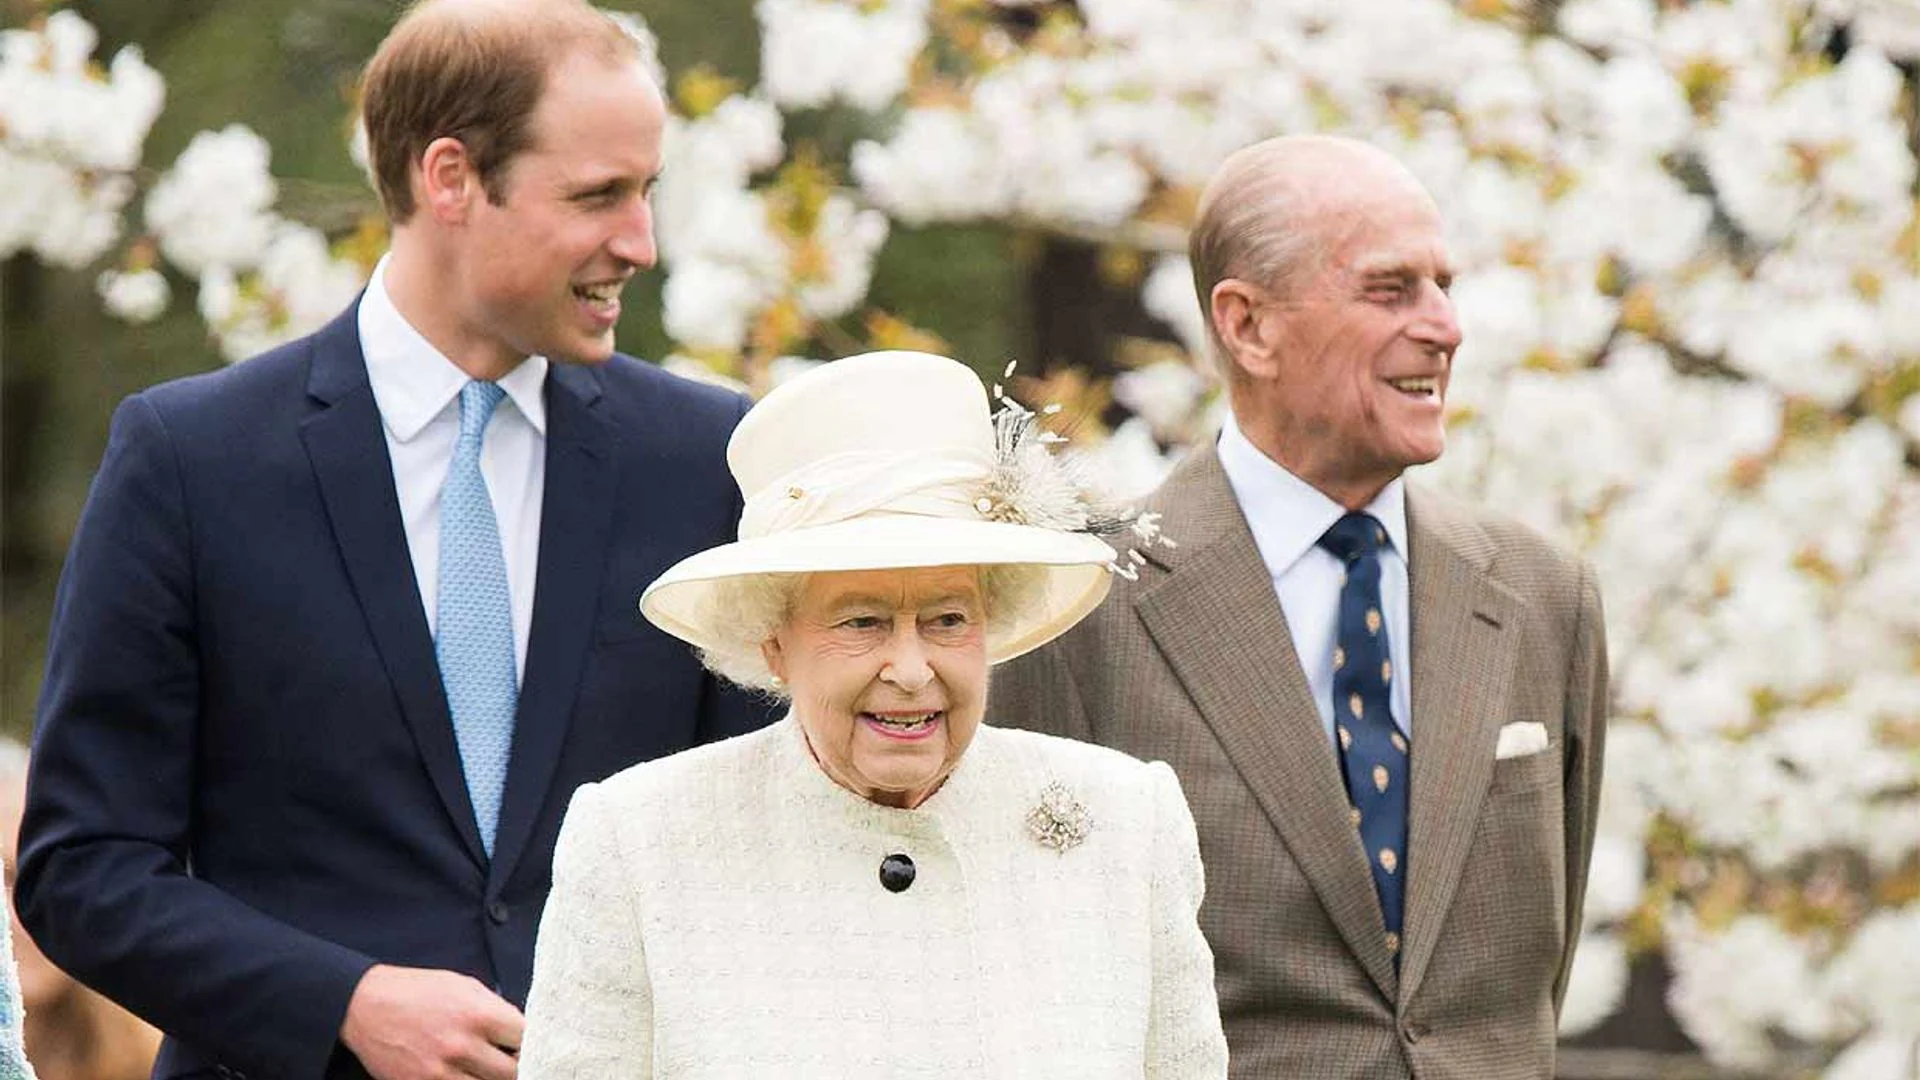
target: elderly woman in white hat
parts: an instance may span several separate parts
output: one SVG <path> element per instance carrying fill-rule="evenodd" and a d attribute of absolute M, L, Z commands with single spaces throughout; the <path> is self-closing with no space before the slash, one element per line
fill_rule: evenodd
<path fill-rule="evenodd" d="M 1210 956 L 1195 919 L 1204 888 L 1194 826 L 1172 770 L 1102 748 L 988 725 L 988 668 L 1061 634 L 1103 598 L 1115 552 L 1088 529 L 1088 510 L 1052 459 L 1032 414 L 1013 407 L 994 421 L 980 379 L 956 361 L 917 353 L 875 353 L 830 363 L 773 391 L 740 423 L 728 459 L 747 499 L 738 541 L 685 559 L 648 587 L 640 606 L 652 622 L 693 644 L 718 673 L 789 697 L 789 717 L 763 731 L 637 766 L 577 792 L 565 818 L 537 949 L 520 1080 L 728 1077 L 1226 1077 L 1226 1054 Z"/>

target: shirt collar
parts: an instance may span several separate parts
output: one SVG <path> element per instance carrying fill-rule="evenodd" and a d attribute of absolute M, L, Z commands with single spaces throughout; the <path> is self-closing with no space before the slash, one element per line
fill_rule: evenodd
<path fill-rule="evenodd" d="M 1224 417 L 1218 445 L 1219 459 L 1270 572 L 1276 578 L 1285 574 L 1299 559 L 1316 546 L 1320 537 L 1347 512 L 1345 508 L 1265 455 L 1241 431 L 1230 409 Z M 1404 478 L 1396 476 L 1364 510 L 1383 523 L 1394 551 L 1406 559 L 1407 545 Z"/>
<path fill-rule="evenodd" d="M 455 400 L 470 378 L 412 326 L 394 305 L 383 283 L 388 257 L 383 257 L 374 271 L 361 302 L 358 323 L 369 379 L 382 420 L 395 441 L 408 443 Z M 530 356 L 498 381 L 508 398 L 541 436 L 545 434 L 544 382 L 550 362 L 542 356 Z"/>

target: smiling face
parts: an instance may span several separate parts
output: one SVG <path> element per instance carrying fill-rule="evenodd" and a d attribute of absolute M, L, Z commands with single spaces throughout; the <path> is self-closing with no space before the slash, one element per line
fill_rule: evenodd
<path fill-rule="evenodd" d="M 1461 338 L 1448 290 L 1452 279 L 1438 212 L 1424 195 L 1402 193 L 1353 208 L 1333 231 L 1319 275 L 1305 286 L 1296 303 L 1278 307 L 1275 399 L 1300 476 L 1332 494 L 1376 492 L 1408 466 L 1435 460 L 1446 447 L 1443 411 L 1452 358 Z"/>
<path fill-rule="evenodd" d="M 1361 509 L 1406 467 L 1435 460 L 1445 448 L 1444 408 L 1452 360 L 1462 336 L 1448 292 L 1453 276 L 1438 209 L 1416 181 L 1383 155 L 1334 149 L 1298 182 L 1312 211 L 1302 219 L 1316 234 L 1316 251 L 1283 292 L 1269 283 L 1228 280 L 1215 287 L 1214 316 L 1234 358 L 1233 402 L 1236 420 L 1252 442 L 1290 471 L 1350 509 Z"/>
<path fill-rule="evenodd" d="M 822 769 L 839 785 L 881 805 L 912 808 L 938 788 L 967 749 L 983 718 L 988 675 L 984 604 L 977 570 L 971 566 L 819 573 L 807 577 L 786 623 L 764 647 L 768 666 L 788 686 L 795 714 Z"/>
<path fill-rule="evenodd" d="M 612 354 L 621 289 L 633 274 L 656 263 L 649 192 L 659 171 L 665 107 L 650 78 L 638 63 L 610 63 L 584 51 L 556 63 L 530 122 L 531 145 L 508 163 L 495 200 L 487 197 L 476 176 L 454 215 L 459 225 L 452 269 L 458 281 L 460 322 L 454 358 L 467 368 L 504 372 L 529 354 L 576 362 L 602 362 Z"/>

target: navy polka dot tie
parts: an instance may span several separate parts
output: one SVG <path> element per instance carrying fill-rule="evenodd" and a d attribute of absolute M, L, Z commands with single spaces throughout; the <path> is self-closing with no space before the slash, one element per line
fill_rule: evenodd
<path fill-rule="evenodd" d="M 1333 667 L 1333 704 L 1338 753 L 1351 804 L 1350 815 L 1366 853 L 1383 912 L 1387 947 L 1398 963 L 1407 853 L 1407 819 L 1410 746 L 1393 722 L 1390 703 L 1393 669 L 1382 605 L 1380 551 L 1387 539 L 1384 527 L 1371 515 L 1350 512 L 1338 521 L 1318 542 L 1344 565 Z"/>

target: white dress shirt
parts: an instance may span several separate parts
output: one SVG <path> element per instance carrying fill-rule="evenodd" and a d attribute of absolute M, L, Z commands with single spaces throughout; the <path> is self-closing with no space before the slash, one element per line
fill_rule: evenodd
<path fill-rule="evenodd" d="M 429 343 L 397 310 L 384 287 L 385 258 L 374 271 L 358 311 L 358 326 L 373 395 L 381 416 L 416 581 L 429 628 L 437 635 L 438 568 L 442 492 L 459 434 L 459 392 L 471 378 Z M 543 392 L 549 361 L 534 355 L 498 381 L 507 396 L 494 411 L 484 435 L 481 468 L 498 522 L 512 608 L 517 673 L 524 677 L 533 606 L 544 483 L 546 425 Z"/>
<path fill-rule="evenodd" d="M 1336 645 L 1343 566 L 1336 557 L 1318 546 L 1318 539 L 1346 513 L 1346 509 L 1265 455 L 1245 437 L 1228 411 L 1218 443 L 1220 461 L 1270 575 L 1303 670 L 1329 740 L 1334 738 L 1333 687 L 1333 652 Z M 1404 481 L 1395 477 L 1364 510 L 1383 524 L 1391 546 L 1380 551 L 1382 600 L 1389 638 L 1389 653 L 1396 676 L 1390 688 L 1390 708 L 1395 725 L 1411 740 L 1409 589 Z"/>

